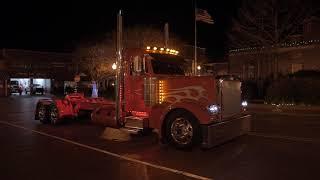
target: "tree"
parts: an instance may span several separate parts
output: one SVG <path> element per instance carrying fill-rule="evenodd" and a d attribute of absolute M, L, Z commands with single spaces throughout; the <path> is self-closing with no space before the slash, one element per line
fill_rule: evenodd
<path fill-rule="evenodd" d="M 261 61 L 268 60 L 268 62 L 272 68 L 272 72 L 268 75 L 276 79 L 279 73 L 278 63 L 280 48 L 293 41 L 297 41 L 302 40 L 302 25 L 304 20 L 312 13 L 311 8 L 312 3 L 305 0 L 266 0 L 262 1 L 250 0 L 243 0 L 242 6 L 239 10 L 237 17 L 233 18 L 231 30 L 228 35 L 229 39 L 230 49 L 237 49 L 248 48 L 254 50 L 250 57 L 256 61 L 258 71 L 257 78 L 261 78 L 260 75 L 259 70 L 261 66 Z"/>
<path fill-rule="evenodd" d="M 91 79 L 95 81 L 99 81 L 108 76 L 113 75 L 112 65 L 116 60 L 116 32 L 115 31 L 106 33 L 105 38 L 98 41 L 90 42 L 86 44 L 82 44 L 78 47 L 76 49 L 74 53 L 75 57 L 75 63 L 79 64 L 79 68 L 83 71 L 87 72 Z M 125 28 L 123 34 L 123 44 L 125 48 L 144 48 L 150 46 L 164 47 L 164 33 L 160 30 L 156 28 L 148 26 L 143 26 L 139 25 L 141 26 L 136 26 Z M 169 40 L 169 44 L 170 48 L 181 49 L 184 43 L 172 33 L 171 37 L 175 37 Z"/>
<path fill-rule="evenodd" d="M 82 46 L 78 47 L 74 53 L 75 53 L 75 60 L 81 70 L 81 72 L 84 72 L 89 75 L 92 81 L 99 81 L 105 77 L 112 75 L 115 72 L 111 69 L 112 65 L 116 60 L 116 55 L 115 53 L 116 51 L 114 46 L 109 44 L 110 43 L 103 43 L 99 42 L 101 43 L 96 43 L 92 45 Z"/>
<path fill-rule="evenodd" d="M 311 11 L 305 0 L 267 0 L 263 1 L 249 0 L 244 0 L 237 17 L 232 20 L 232 28 L 229 34 L 230 46 L 232 48 L 264 47 L 277 47 L 282 43 L 291 42 L 293 35 L 301 33 L 301 27 L 304 20 Z"/>

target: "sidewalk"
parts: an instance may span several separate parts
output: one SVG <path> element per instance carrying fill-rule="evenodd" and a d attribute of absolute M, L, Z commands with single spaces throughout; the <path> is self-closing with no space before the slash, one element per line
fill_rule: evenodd
<path fill-rule="evenodd" d="M 271 113 L 269 112 L 278 113 L 284 113 L 288 114 L 292 113 L 293 114 L 302 114 L 315 115 L 319 115 L 320 117 L 320 106 L 312 106 L 294 105 L 279 105 L 261 104 L 249 103 L 248 106 L 248 111 L 254 112 L 258 112 Z"/>

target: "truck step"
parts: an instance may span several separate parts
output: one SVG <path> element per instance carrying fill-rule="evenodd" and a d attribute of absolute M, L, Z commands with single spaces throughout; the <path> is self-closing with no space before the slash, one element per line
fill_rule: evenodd
<path fill-rule="evenodd" d="M 126 122 L 124 127 L 134 129 L 138 129 L 142 130 L 144 128 L 143 124 L 144 120 L 141 118 L 133 116 L 129 116 L 125 118 Z"/>
<path fill-rule="evenodd" d="M 124 131 L 125 131 L 131 134 L 137 134 L 141 133 L 143 129 L 142 128 L 134 127 L 126 126 L 120 129 Z"/>

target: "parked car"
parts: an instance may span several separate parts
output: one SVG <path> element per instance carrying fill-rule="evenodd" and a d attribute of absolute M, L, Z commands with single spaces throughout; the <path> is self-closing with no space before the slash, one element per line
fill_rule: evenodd
<path fill-rule="evenodd" d="M 31 94 L 39 94 L 43 95 L 44 93 L 44 87 L 39 84 L 33 84 L 31 87 Z"/>
<path fill-rule="evenodd" d="M 13 93 L 19 93 L 21 96 L 22 92 L 22 86 L 18 83 L 20 82 L 16 80 L 12 80 L 11 82 L 10 80 L 10 91 L 11 95 Z"/>

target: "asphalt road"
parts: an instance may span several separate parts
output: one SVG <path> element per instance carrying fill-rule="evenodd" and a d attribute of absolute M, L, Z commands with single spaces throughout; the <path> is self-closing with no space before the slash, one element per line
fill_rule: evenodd
<path fill-rule="evenodd" d="M 103 139 L 105 129 L 85 121 L 75 122 L 68 122 L 58 126 L 44 125 L 37 121 L 33 120 L 34 107 L 37 100 L 42 97 L 16 96 L 8 98 L 0 98 L 0 179 L 8 180 L 15 179 L 126 179 L 203 179 L 208 178 L 218 180 L 238 180 L 303 179 L 320 179 L 319 169 L 320 151 L 320 114 L 297 113 L 284 113 L 277 111 L 270 111 L 265 110 L 253 112 L 253 126 L 252 131 L 249 135 L 243 136 L 219 146 L 208 150 L 202 150 L 196 147 L 191 151 L 181 151 L 159 143 L 155 134 L 148 136 L 133 136 L 129 142 L 120 142 Z"/>

